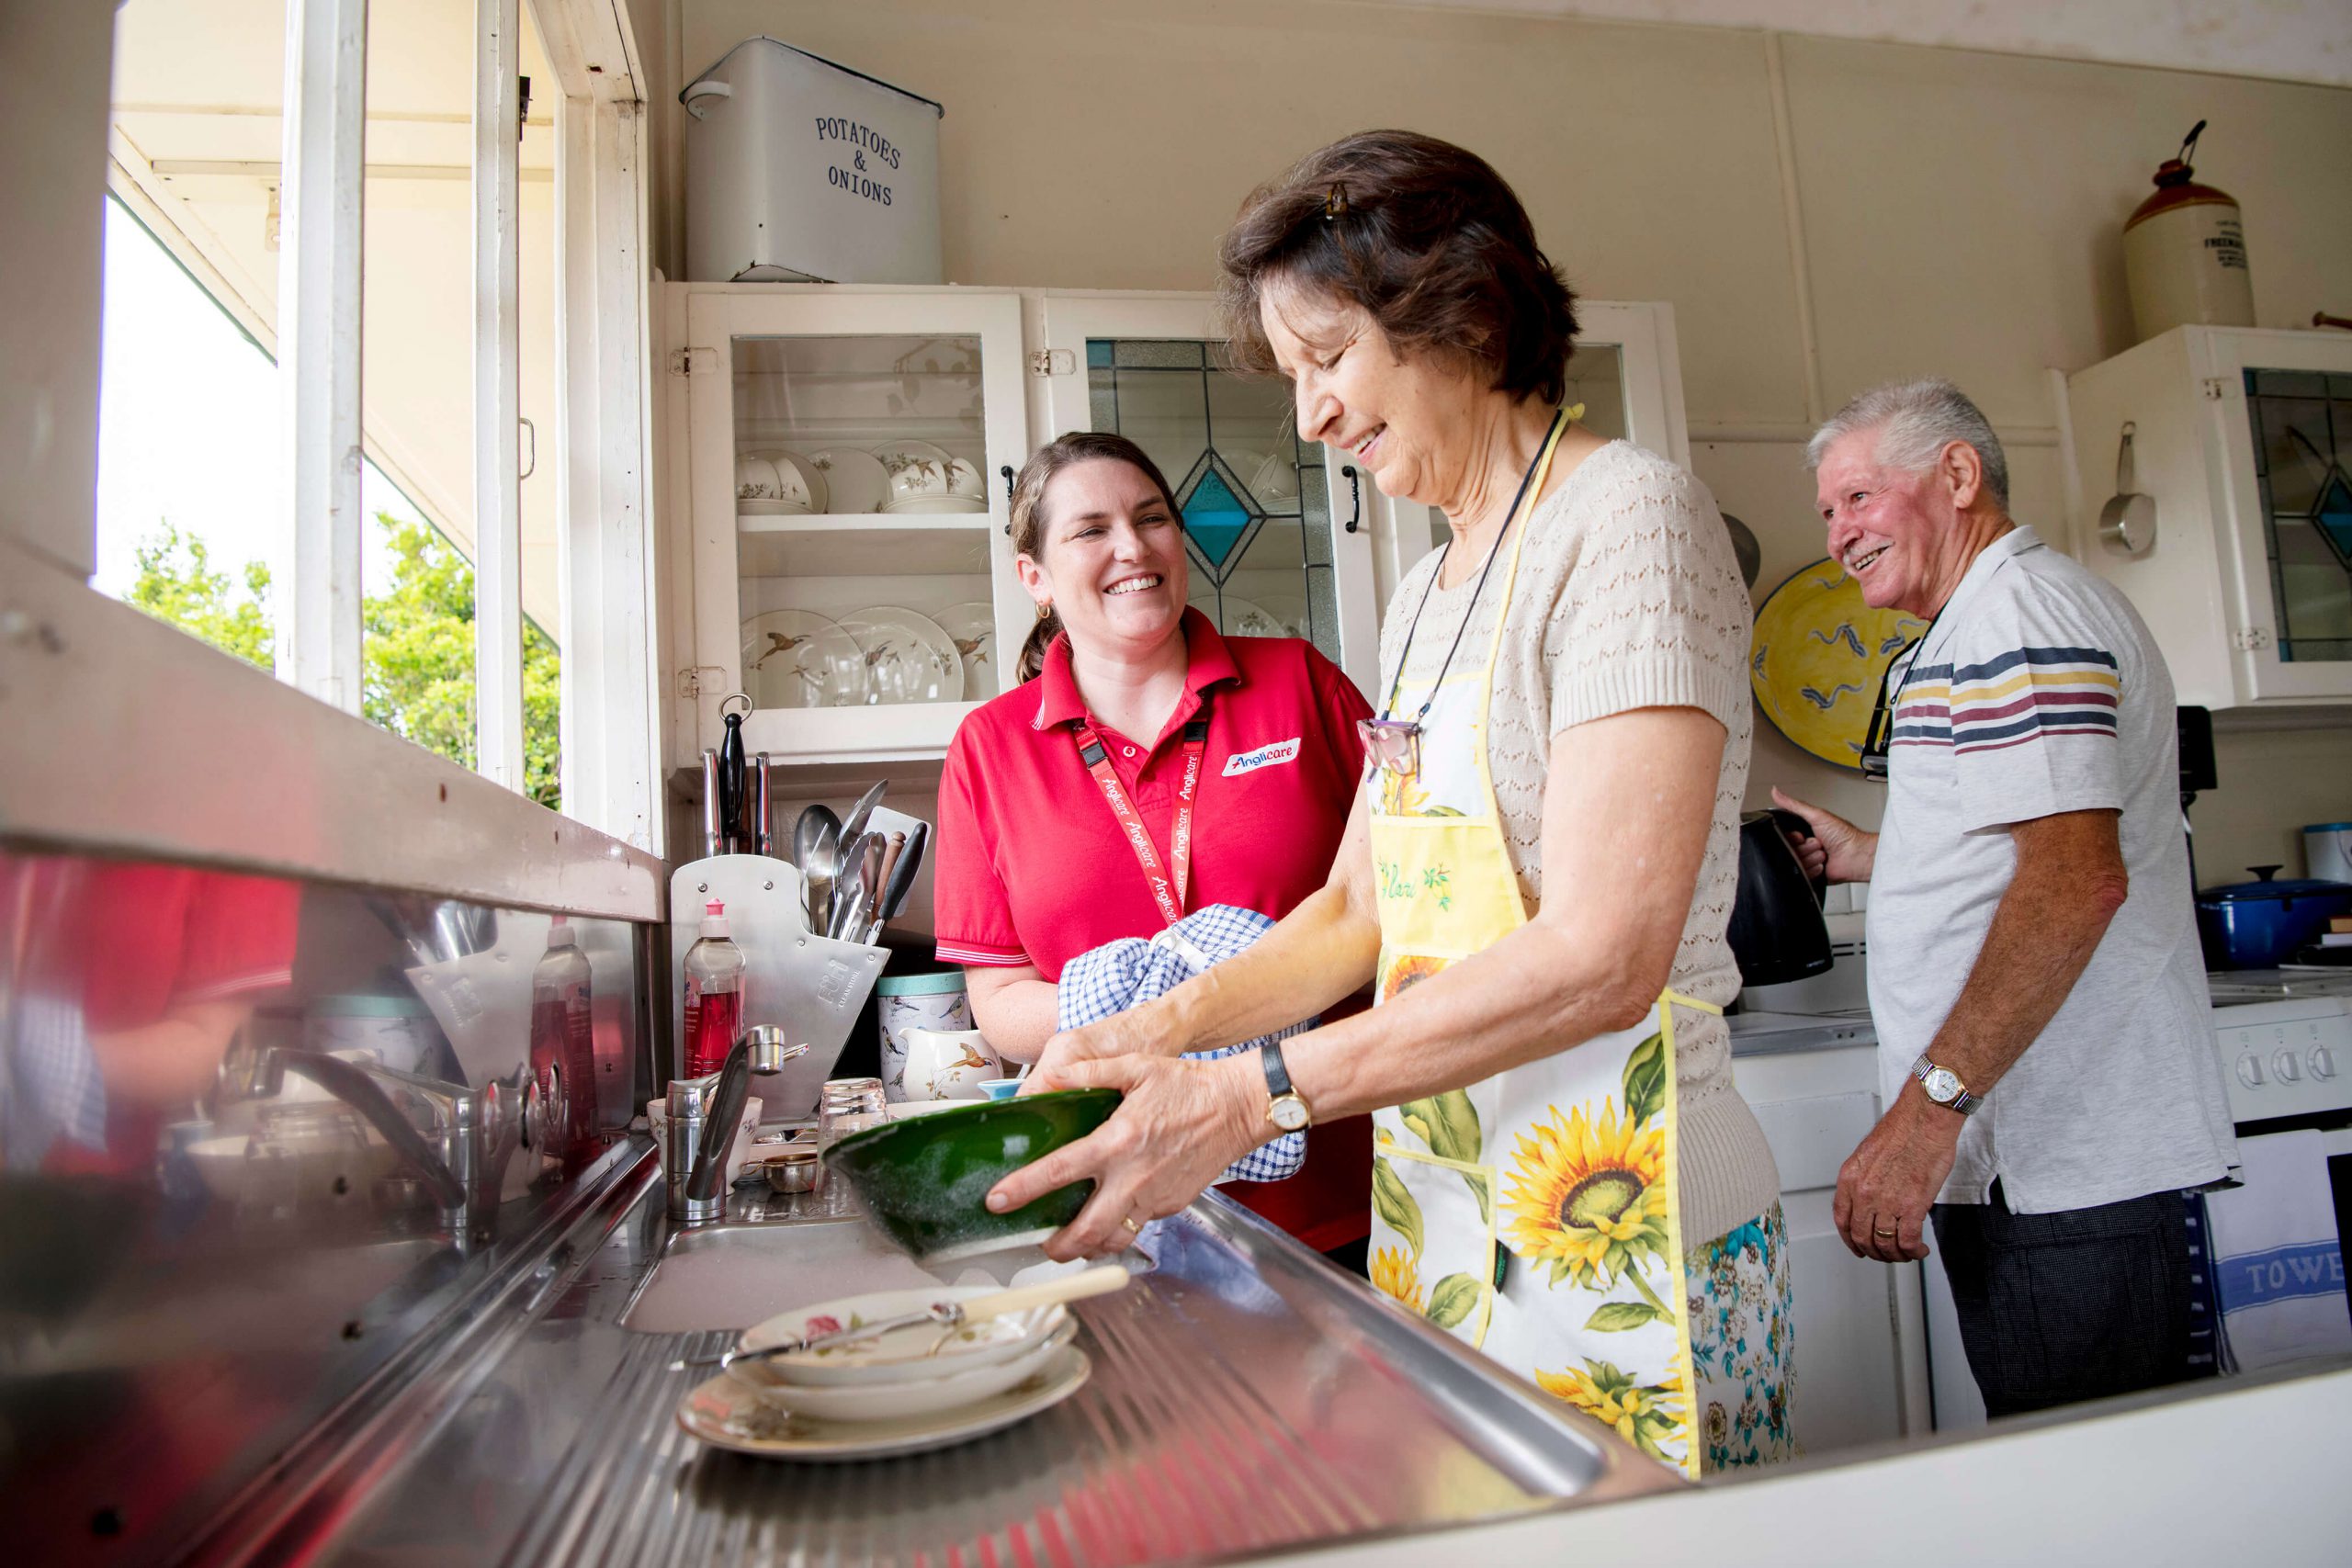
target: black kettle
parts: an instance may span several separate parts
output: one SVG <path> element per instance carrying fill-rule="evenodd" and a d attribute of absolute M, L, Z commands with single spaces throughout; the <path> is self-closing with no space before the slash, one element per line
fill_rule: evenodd
<path fill-rule="evenodd" d="M 1810 837 L 1810 827 L 1795 813 L 1775 808 L 1744 815 L 1741 824 L 1737 892 L 1726 935 L 1746 987 L 1781 985 L 1826 973 L 1835 961 L 1821 908 L 1820 887 L 1807 877 L 1784 833 Z"/>

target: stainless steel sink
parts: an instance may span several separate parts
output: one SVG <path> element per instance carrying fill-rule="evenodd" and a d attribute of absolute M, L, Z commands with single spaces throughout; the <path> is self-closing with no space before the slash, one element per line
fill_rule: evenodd
<path fill-rule="evenodd" d="M 719 1224 L 681 1231 L 670 1236 L 658 1261 L 620 1319 L 622 1327 L 650 1334 L 745 1328 L 783 1312 L 844 1295 L 921 1287 L 944 1282 L 891 1245 L 862 1217 L 842 1219 Z"/>

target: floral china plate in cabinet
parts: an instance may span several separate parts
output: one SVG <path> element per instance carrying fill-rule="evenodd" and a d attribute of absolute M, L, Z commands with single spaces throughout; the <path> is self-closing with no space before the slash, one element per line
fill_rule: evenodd
<path fill-rule="evenodd" d="M 1091 1374 L 1091 1361 L 1084 1352 L 1073 1347 L 1060 1351 L 1046 1367 L 1011 1390 L 959 1408 L 888 1420 L 830 1422 L 793 1414 L 765 1403 L 748 1384 L 726 1373 L 710 1379 L 691 1392 L 678 1407 L 677 1421 L 684 1432 L 711 1446 L 755 1457 L 828 1462 L 923 1452 L 968 1441 L 1008 1427 L 1060 1404 L 1082 1389 Z"/>
<path fill-rule="evenodd" d="M 975 513 L 987 510 L 985 487 L 976 467 L 927 442 L 902 440 L 876 446 L 872 451 L 888 473 L 888 493 L 881 510 L 893 513 Z"/>
<path fill-rule="evenodd" d="M 780 493 L 788 501 L 797 499 L 808 513 L 823 513 L 831 510 L 827 481 L 823 471 L 818 468 L 810 457 L 790 451 L 777 451 L 763 455 L 776 470 L 784 489 Z"/>
<path fill-rule="evenodd" d="M 889 496 L 888 474 L 879 460 L 868 452 L 854 447 L 834 446 L 808 453 L 808 461 L 823 476 L 828 487 L 831 510 L 835 514 L 854 514 L 879 512 Z"/>
<path fill-rule="evenodd" d="M 953 644 L 964 668 L 964 690 L 967 696 L 977 698 L 998 689 L 996 632 L 993 606 L 986 602 L 967 602 L 947 606 L 935 619 Z"/>
<path fill-rule="evenodd" d="M 808 611 L 788 609 L 765 612 L 743 622 L 741 651 L 742 686 L 756 708 L 809 708 L 861 705 L 867 701 L 865 654 L 854 637 L 835 623 Z"/>
<path fill-rule="evenodd" d="M 844 616 L 838 625 L 861 649 L 866 702 L 870 704 L 947 702 L 959 701 L 964 694 L 963 662 L 954 641 L 937 623 L 911 610 L 891 606 L 876 606 Z"/>

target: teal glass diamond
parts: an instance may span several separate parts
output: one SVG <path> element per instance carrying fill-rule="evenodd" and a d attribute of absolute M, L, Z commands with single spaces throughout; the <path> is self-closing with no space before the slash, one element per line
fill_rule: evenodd
<path fill-rule="evenodd" d="M 2311 511 L 2311 521 L 2347 571 L 2352 571 L 2352 484 L 2348 484 L 2341 468 L 2332 468 Z"/>
<path fill-rule="evenodd" d="M 1213 581 L 1220 582 L 1237 564 L 1263 521 L 1263 513 L 1249 497 L 1248 491 L 1215 449 L 1205 450 L 1179 489 L 1177 499 L 1191 547 Z"/>

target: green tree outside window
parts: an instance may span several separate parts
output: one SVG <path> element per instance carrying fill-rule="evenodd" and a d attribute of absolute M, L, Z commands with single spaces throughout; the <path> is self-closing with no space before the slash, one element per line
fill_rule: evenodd
<path fill-rule="evenodd" d="M 369 720 L 463 766 L 472 767 L 475 756 L 474 575 L 469 563 L 428 525 L 378 513 L 392 568 L 390 586 L 363 599 L 363 713 Z M 125 598 L 147 613 L 264 670 L 273 670 L 274 632 L 268 611 L 270 572 L 263 562 L 246 563 L 239 594 L 229 572 L 214 566 L 203 539 L 182 534 L 166 520 L 136 550 L 137 576 Z M 559 807 L 560 659 L 555 644 L 526 619 L 523 652 L 526 794 L 551 808 Z"/>

